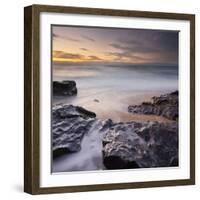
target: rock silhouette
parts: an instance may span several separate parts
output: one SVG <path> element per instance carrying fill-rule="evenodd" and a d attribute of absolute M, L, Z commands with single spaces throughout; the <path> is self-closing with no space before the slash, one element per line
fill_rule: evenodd
<path fill-rule="evenodd" d="M 59 81 L 54 81 L 53 84 L 53 95 L 56 96 L 72 96 L 77 94 L 76 82 L 75 81 L 71 81 L 67 80 L 68 81 L 57 82 Z"/>

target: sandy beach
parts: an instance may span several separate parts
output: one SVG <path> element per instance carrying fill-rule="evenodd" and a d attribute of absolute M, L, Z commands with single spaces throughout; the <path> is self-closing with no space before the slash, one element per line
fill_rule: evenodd
<path fill-rule="evenodd" d="M 128 105 L 139 105 L 143 102 L 151 102 L 152 96 L 159 96 L 163 93 L 157 92 L 147 92 L 146 94 L 138 93 L 134 95 L 126 95 L 114 96 L 113 93 L 102 94 L 94 97 L 96 99 L 87 96 L 80 101 L 76 101 L 77 96 L 71 99 L 74 103 L 72 107 L 66 102 L 67 98 L 54 98 L 54 104 L 63 103 L 67 104 L 60 107 L 64 109 L 68 109 L 64 106 L 71 107 L 71 115 L 75 114 L 73 120 L 77 119 L 74 124 L 71 124 L 69 129 L 66 129 L 66 127 L 56 128 L 55 131 L 62 130 L 65 138 L 67 135 L 65 130 L 71 130 L 67 133 L 70 135 L 69 144 L 73 141 L 74 134 L 79 135 L 83 129 L 85 131 L 84 136 L 81 142 L 81 148 L 77 152 L 73 152 L 69 154 L 65 154 L 53 160 L 52 173 L 76 171 L 84 171 L 105 170 L 107 169 L 104 164 L 104 154 L 101 153 L 104 148 L 102 141 L 104 136 L 101 134 L 102 120 L 107 120 L 102 123 L 108 123 L 108 119 L 112 119 L 110 128 L 112 134 L 115 129 L 117 138 L 122 138 L 127 136 L 130 140 L 131 135 L 138 129 L 128 129 L 132 126 L 127 125 L 126 122 L 130 122 L 127 124 L 133 124 L 137 121 L 145 127 L 145 124 L 153 125 L 150 129 L 156 135 L 162 125 L 162 132 L 158 133 L 167 133 L 167 138 L 169 132 L 169 137 L 176 138 L 177 131 L 176 130 L 176 122 L 168 119 L 168 118 L 156 115 L 133 114 L 128 112 Z M 74 111 L 72 108 L 76 108 L 76 106 L 80 106 L 83 108 L 96 113 L 96 118 L 93 122 L 93 125 L 87 125 L 87 120 L 90 121 L 90 118 L 83 118 L 79 117 L 78 112 Z M 112 150 L 118 155 L 118 149 L 111 143 L 110 145 Z M 139 145 L 143 144 L 144 140 L 136 139 L 140 148 L 143 148 Z M 160 146 L 160 139 L 159 139 L 155 146 Z M 161 122 L 161 124 L 155 123 L 143 123 L 144 122 L 151 122 Z M 73 147 L 80 143 L 75 140 Z M 107 130 L 104 130 L 106 134 L 111 133 Z M 143 133 L 143 128 L 141 128 L 140 134 Z M 120 133 L 124 137 L 118 137 Z M 105 127 L 109 128 L 109 123 Z M 120 125 L 121 127 L 120 131 L 118 131 Z M 136 134 L 133 138 L 138 137 Z M 79 123 L 82 128 L 80 130 Z M 91 127 L 85 129 L 83 127 Z M 151 140 L 155 142 L 155 138 Z M 165 148 L 164 144 L 161 148 Z M 67 119 L 70 123 L 70 118 Z M 113 137 L 112 135 L 107 138 Z M 64 140 L 63 146 L 66 141 Z M 70 109 L 68 111 L 70 115 Z M 115 145 L 115 138 L 114 140 L 113 139 Z M 126 144 L 122 147 L 126 146 Z M 118 123 L 123 122 L 125 123 Z"/>
<path fill-rule="evenodd" d="M 84 99 L 80 100 L 76 97 L 74 97 L 70 99 L 64 98 L 60 99 L 55 97 L 53 103 L 54 104 L 64 103 L 65 104 L 70 104 L 74 101 L 73 105 L 78 106 L 84 107 L 84 108 L 96 113 L 97 117 L 97 118 L 105 120 L 106 119 L 111 119 L 115 122 L 127 122 L 131 121 L 144 122 L 151 121 L 166 122 L 166 123 L 171 121 L 161 116 L 151 115 L 133 114 L 128 112 L 128 106 L 131 105 L 138 105 L 142 103 L 143 102 L 149 102 L 153 96 L 158 96 L 162 94 L 162 92 L 156 92 L 146 92 L 146 94 L 140 93 L 133 95 L 125 95 L 119 96 L 113 92 L 98 95 L 94 96 L 94 98 L 85 97 Z"/>

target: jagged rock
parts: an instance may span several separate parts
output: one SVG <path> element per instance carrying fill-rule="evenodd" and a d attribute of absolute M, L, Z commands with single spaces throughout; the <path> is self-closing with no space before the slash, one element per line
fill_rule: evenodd
<path fill-rule="evenodd" d="M 54 81 L 53 84 L 53 95 L 58 96 L 72 96 L 77 94 L 76 82 L 74 81 L 61 81 L 63 82 Z"/>
<path fill-rule="evenodd" d="M 178 129 L 177 122 L 169 123 L 167 124 L 154 122 L 150 123 L 143 123 L 129 122 L 127 123 L 123 123 L 113 124 L 108 131 L 104 134 L 103 141 L 103 159 L 104 164 L 107 169 L 119 169 L 140 168 L 157 167 L 161 167 L 178 166 Z"/>
<path fill-rule="evenodd" d="M 75 152 L 79 151 L 81 148 L 81 142 L 84 135 L 85 134 L 89 131 L 95 121 L 96 114 L 85 109 L 81 107 L 77 107 L 70 105 L 65 105 L 63 106 L 56 106 L 54 107 L 52 112 L 53 120 L 52 128 L 53 136 L 53 158 L 57 157 L 66 153 Z"/>
<path fill-rule="evenodd" d="M 95 113 L 88 111 L 83 108 L 70 105 L 62 105 L 58 106 L 54 106 L 52 112 L 53 119 L 52 128 L 53 158 L 69 153 L 81 151 L 81 143 L 85 134 L 101 134 L 102 138 L 102 149 L 103 163 L 107 169 L 121 169 L 136 168 L 159 167 L 178 166 L 178 123 L 176 122 L 167 123 L 149 122 L 126 122 L 114 123 L 111 119 L 105 120 L 97 119 Z"/>
<path fill-rule="evenodd" d="M 178 91 L 176 91 L 169 94 L 162 95 L 159 97 L 154 97 L 152 98 L 152 102 L 144 102 L 140 105 L 130 105 L 128 108 L 128 112 L 132 113 L 141 114 L 146 114 L 146 115 L 150 114 L 162 116 L 168 118 L 166 119 L 174 120 L 178 121 Z"/>
<path fill-rule="evenodd" d="M 72 152 L 76 152 L 80 151 L 81 147 L 81 142 L 85 133 L 86 135 L 87 133 L 88 132 L 95 121 L 94 119 L 90 119 L 86 120 L 84 118 L 80 117 L 75 117 L 77 118 L 69 118 L 66 120 L 62 122 L 56 124 L 52 126 L 53 132 L 53 156 L 54 158 L 63 154 Z"/>
<path fill-rule="evenodd" d="M 83 108 L 78 106 L 68 105 L 63 105 L 59 106 L 55 106 L 52 111 L 53 117 L 53 122 L 56 122 L 57 120 L 62 121 L 63 119 L 72 118 L 80 117 L 85 118 L 95 118 L 96 116 L 97 115 L 93 112 L 87 110 Z"/>

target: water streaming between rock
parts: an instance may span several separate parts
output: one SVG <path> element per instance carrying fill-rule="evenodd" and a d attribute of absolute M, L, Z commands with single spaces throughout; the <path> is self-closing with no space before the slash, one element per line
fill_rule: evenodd
<path fill-rule="evenodd" d="M 88 133 L 84 135 L 81 145 L 81 150 L 78 152 L 64 155 L 60 157 L 55 159 L 53 162 L 53 167 L 52 171 L 55 172 L 77 171 L 85 171 L 100 170 L 104 169 L 102 154 L 102 133 L 99 132 L 97 127 L 99 126 L 100 121 L 98 121 L 94 123 L 92 128 L 91 129 Z"/>
<path fill-rule="evenodd" d="M 104 120 L 110 118 L 115 122 L 124 121 L 152 121 L 163 121 L 163 117 L 155 116 L 135 115 L 128 113 L 127 109 L 129 105 L 133 105 L 143 101 L 147 101 L 154 95 L 164 93 L 164 92 L 176 90 L 178 86 L 178 81 L 177 77 L 178 71 L 177 67 L 161 66 L 163 67 L 155 66 L 140 66 L 139 68 L 135 66 L 124 66 L 120 67 L 106 66 L 92 66 L 84 67 L 84 73 L 88 73 L 93 72 L 93 76 L 80 76 L 83 70 L 82 66 L 66 66 L 62 68 L 62 75 L 64 70 L 66 76 L 54 76 L 54 80 L 74 80 L 77 84 L 78 92 L 77 96 L 66 98 L 53 98 L 53 104 L 62 103 L 67 104 L 71 104 L 75 106 L 80 106 L 96 113 L 98 119 Z M 102 137 L 97 128 L 99 121 L 94 123 L 92 128 L 89 133 L 84 135 L 81 144 L 81 149 L 79 152 L 67 154 L 53 160 L 52 170 L 53 172 L 95 170 L 99 170 L 104 169 L 102 158 Z M 144 94 L 149 96 L 142 97 L 138 102 L 138 98 Z M 80 75 L 73 77 L 69 74 L 73 74 Z M 94 101 L 96 99 L 99 101 Z"/>

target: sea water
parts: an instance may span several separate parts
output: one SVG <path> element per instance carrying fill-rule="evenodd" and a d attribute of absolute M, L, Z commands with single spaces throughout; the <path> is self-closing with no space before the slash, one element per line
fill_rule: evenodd
<path fill-rule="evenodd" d="M 133 105 L 137 103 L 136 101 L 126 100 L 132 97 L 137 97 L 154 94 L 164 94 L 178 89 L 178 67 L 173 65 L 155 65 L 69 65 L 53 65 L 53 81 L 73 80 L 76 82 L 78 93 L 76 96 L 68 97 L 53 97 L 53 104 L 57 104 L 61 103 L 81 106 L 94 112 L 97 114 L 97 118 L 101 118 L 102 115 L 105 118 L 110 118 L 114 121 L 121 121 L 120 115 L 117 113 L 127 113 L 128 105 L 132 104 Z M 87 135 L 84 136 L 81 145 L 81 149 L 79 152 L 61 156 L 53 161 L 52 170 L 54 172 L 88 171 L 99 170 L 104 169 L 103 164 L 101 151 L 102 147 L 101 136 L 95 133 L 95 126 L 92 131 Z"/>
<path fill-rule="evenodd" d="M 178 67 L 173 65 L 120 65 L 71 65 L 70 66 L 64 65 L 57 65 L 53 66 L 53 81 L 74 80 L 77 86 L 78 92 L 77 96 L 67 97 L 53 97 L 53 104 L 63 103 L 76 105 L 84 107 L 88 109 L 93 109 L 92 111 L 96 112 L 97 116 L 102 114 L 103 111 L 105 117 L 107 112 L 111 112 L 116 111 L 127 112 L 127 99 L 134 96 L 145 95 L 153 93 L 157 94 L 170 92 L 178 89 Z M 134 101 L 129 103 L 134 104 Z"/>

